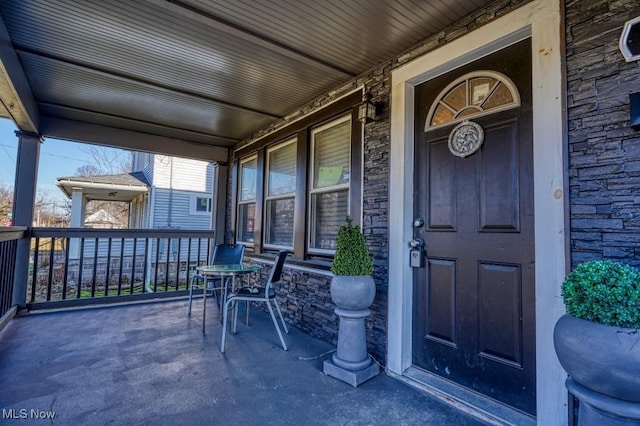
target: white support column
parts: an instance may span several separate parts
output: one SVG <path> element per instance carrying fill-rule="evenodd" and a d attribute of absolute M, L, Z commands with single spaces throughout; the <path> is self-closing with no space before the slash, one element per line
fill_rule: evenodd
<path fill-rule="evenodd" d="M 72 202 L 70 222 L 70 226 L 73 228 L 80 228 L 84 227 L 86 200 L 83 194 L 83 188 L 72 188 Z M 79 259 L 80 255 L 79 249 L 80 245 L 80 240 L 74 238 L 69 240 L 69 259 Z"/>
<path fill-rule="evenodd" d="M 14 189 L 13 210 L 12 216 L 14 226 L 25 226 L 31 229 L 33 220 L 33 207 L 35 203 L 40 147 L 42 139 L 38 134 L 15 131 L 18 139 L 18 148 Z M 18 241 L 16 259 L 13 299 L 13 304 L 21 308 L 26 307 L 26 297 L 27 283 L 29 271 L 30 239 L 25 238 Z"/>
<path fill-rule="evenodd" d="M 83 189 L 74 187 L 72 191 L 72 205 L 70 221 L 70 226 L 73 228 L 80 228 L 84 227 L 84 219 L 85 213 L 86 201 L 83 196 Z"/>
<path fill-rule="evenodd" d="M 215 164 L 214 167 L 212 207 L 212 228 L 215 233 L 215 244 L 225 243 L 225 227 L 227 182 L 228 171 L 228 167 L 219 164 Z"/>

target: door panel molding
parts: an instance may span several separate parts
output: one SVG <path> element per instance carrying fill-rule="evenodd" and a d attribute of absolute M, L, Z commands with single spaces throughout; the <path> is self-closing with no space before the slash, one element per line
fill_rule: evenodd
<path fill-rule="evenodd" d="M 567 271 L 567 221 L 565 193 L 567 188 L 564 167 L 566 160 L 563 77 L 562 56 L 562 25 L 561 2 L 557 0 L 534 0 L 475 30 L 392 71 L 391 84 L 390 186 L 389 239 L 389 292 L 387 369 L 391 375 L 401 375 L 406 371 L 411 371 L 412 355 L 412 327 L 413 271 L 409 266 L 409 253 L 405 245 L 412 235 L 413 211 L 404 207 L 413 204 L 413 131 L 415 127 L 413 109 L 415 86 L 433 77 L 530 36 L 532 44 L 532 65 L 534 148 L 534 190 L 536 242 L 536 264 L 526 266 L 536 271 L 536 298 L 537 398 L 537 419 L 540 424 L 562 425 L 567 423 L 567 395 L 564 385 L 566 374 L 559 365 L 553 349 L 553 328 L 556 321 L 565 311 L 560 296 L 560 285 Z"/>

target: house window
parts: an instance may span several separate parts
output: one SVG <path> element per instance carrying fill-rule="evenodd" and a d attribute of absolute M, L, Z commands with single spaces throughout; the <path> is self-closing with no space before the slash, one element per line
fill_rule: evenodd
<path fill-rule="evenodd" d="M 264 242 L 265 247 L 276 247 L 291 248 L 293 244 L 296 179 L 296 140 L 294 139 L 267 150 L 267 165 L 265 203 Z"/>
<path fill-rule="evenodd" d="M 425 131 L 441 126 L 458 122 L 471 118 L 520 106 L 520 97 L 517 89 L 513 82 L 505 75 L 494 71 L 485 71 L 475 71 L 458 78 L 442 90 L 429 110 L 425 125 Z"/>
<path fill-rule="evenodd" d="M 210 215 L 212 207 L 212 201 L 211 197 L 205 196 L 201 194 L 197 195 L 190 195 L 189 214 L 192 215 Z"/>
<path fill-rule="evenodd" d="M 211 213 L 212 201 L 210 197 L 196 196 L 192 196 L 191 200 L 190 214 L 203 215 L 208 215 Z"/>
<path fill-rule="evenodd" d="M 257 157 L 253 157 L 245 160 L 240 163 L 238 207 L 237 228 L 238 229 L 237 238 L 239 242 L 250 243 L 254 243 L 254 232 L 257 191 L 256 193 L 257 181 Z"/>
<path fill-rule="evenodd" d="M 337 234 L 347 215 L 351 216 L 355 224 L 360 225 L 362 206 L 362 125 L 357 118 L 362 96 L 358 91 L 310 115 L 235 151 L 236 160 L 234 170 L 232 201 L 235 207 L 231 213 L 235 229 L 236 241 L 247 246 L 253 254 L 261 254 L 283 249 L 290 250 L 297 260 L 312 260 L 312 266 L 325 268 L 335 251 Z"/>
<path fill-rule="evenodd" d="M 332 252 L 335 248 L 336 237 L 340 226 L 344 223 L 346 217 L 349 213 L 349 197 L 351 145 L 351 125 L 350 116 L 311 130 L 311 168 L 309 199 L 309 233 L 308 244 L 309 252 L 323 253 Z"/>

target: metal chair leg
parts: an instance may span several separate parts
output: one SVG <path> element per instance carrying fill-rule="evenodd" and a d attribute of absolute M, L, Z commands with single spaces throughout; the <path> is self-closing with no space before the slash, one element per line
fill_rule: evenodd
<path fill-rule="evenodd" d="M 230 304 L 234 302 L 232 300 L 228 300 L 224 305 L 224 308 L 222 313 L 223 317 L 222 335 L 221 342 L 221 353 L 224 353 L 225 349 L 225 348 L 227 325 L 229 305 Z"/>
<path fill-rule="evenodd" d="M 284 350 L 286 351 L 288 350 L 282 334 L 276 318 L 270 303 L 271 302 L 267 301 L 267 305 L 273 322 L 280 340 L 282 344 Z"/>
<path fill-rule="evenodd" d="M 193 289 L 194 283 L 197 279 L 196 275 L 195 277 L 194 275 L 191 280 L 189 296 L 188 311 L 188 316 L 192 315 L 191 314 L 192 303 Z"/>
<path fill-rule="evenodd" d="M 237 323 L 238 309 L 238 305 L 237 301 L 233 301 L 234 319 L 233 318 L 232 329 L 232 333 L 235 334 L 237 333 Z"/>
<path fill-rule="evenodd" d="M 273 300 L 275 305 L 281 321 L 286 334 L 290 333 L 289 332 L 287 326 L 285 322 L 280 308 L 278 303 L 276 299 L 274 298 Z"/>

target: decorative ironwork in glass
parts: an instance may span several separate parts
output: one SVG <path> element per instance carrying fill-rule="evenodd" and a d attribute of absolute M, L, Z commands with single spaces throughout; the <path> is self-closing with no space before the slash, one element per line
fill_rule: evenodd
<path fill-rule="evenodd" d="M 437 96 L 428 113 L 425 125 L 425 131 L 445 125 L 460 122 L 471 118 L 520 106 L 520 97 L 517 89 L 513 82 L 505 75 L 494 71 L 476 71 L 465 75 L 452 82 Z"/>

